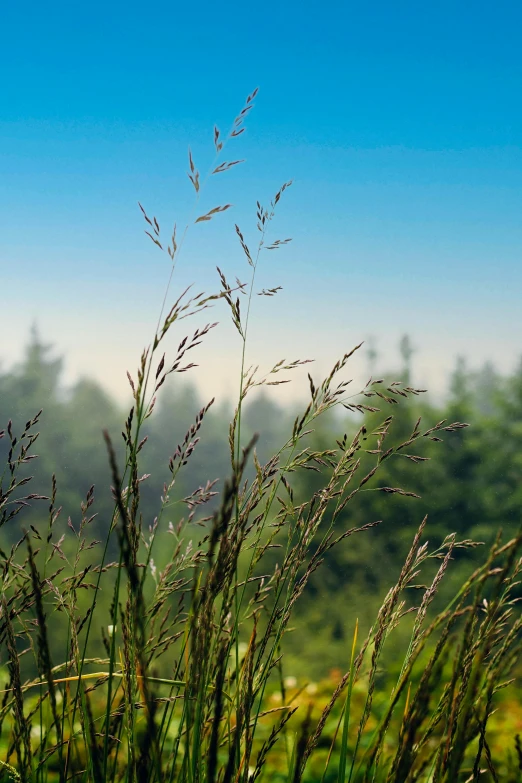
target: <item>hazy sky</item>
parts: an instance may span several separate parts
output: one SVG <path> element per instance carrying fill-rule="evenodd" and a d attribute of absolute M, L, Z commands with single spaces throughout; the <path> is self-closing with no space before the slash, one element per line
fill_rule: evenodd
<path fill-rule="evenodd" d="M 212 130 L 215 121 L 224 132 L 254 86 L 261 89 L 244 135 L 234 141 L 223 159 L 247 158 L 244 165 L 211 180 L 202 195 L 201 211 L 231 201 L 235 209 L 189 230 L 171 296 L 191 282 L 207 292 L 217 288 L 216 265 L 246 281 L 249 273 L 232 227 L 237 220 L 250 244 L 255 244 L 255 199 L 265 204 L 285 180 L 295 180 L 279 207 L 272 238 L 294 237 L 288 248 L 262 257 L 258 287 L 283 286 L 277 298 L 255 299 L 248 359 L 266 368 L 280 358 L 317 357 L 316 377 L 355 343 L 374 335 L 382 366 L 397 365 L 397 340 L 407 331 L 416 347 L 414 380 L 439 391 L 460 352 L 476 367 L 490 357 L 501 371 L 511 369 L 522 350 L 522 102 L 522 5 L 514 2 L 292 2 L 238 3 L 34 2 L 3 7 L 0 37 L 2 76 L 0 119 L 0 262 L 2 294 L 0 359 L 8 366 L 19 357 L 33 321 L 66 358 L 67 380 L 88 372 L 121 398 L 126 392 L 125 369 L 134 370 L 142 346 L 150 341 L 169 272 L 167 261 L 144 235 L 138 199 L 167 232 L 175 220 L 181 229 L 193 211 L 193 191 L 186 175 L 188 144 L 202 173 L 213 161 Z M 233 392 L 237 385 L 237 338 L 221 305 L 209 317 L 222 323 L 198 357 L 202 365 L 193 378 L 207 391 Z"/>

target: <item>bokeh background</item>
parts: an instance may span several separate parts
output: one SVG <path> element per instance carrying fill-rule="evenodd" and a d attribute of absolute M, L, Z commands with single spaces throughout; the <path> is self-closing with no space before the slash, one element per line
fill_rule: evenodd
<path fill-rule="evenodd" d="M 193 215 L 193 190 L 187 177 L 189 144 L 197 167 L 205 173 L 213 161 L 213 123 L 225 133 L 250 91 L 261 88 L 243 134 L 232 142 L 225 159 L 246 159 L 244 164 L 210 179 L 201 197 L 200 212 L 228 202 L 235 208 L 189 230 L 174 276 L 169 302 L 190 284 L 209 293 L 218 289 L 217 266 L 230 278 L 246 279 L 248 269 L 233 227 L 237 221 L 249 243 L 256 242 L 256 201 L 267 204 L 284 181 L 294 182 L 279 204 L 271 238 L 293 237 L 289 246 L 262 256 L 257 287 L 283 287 L 275 297 L 254 299 L 246 362 L 268 370 L 278 359 L 315 358 L 291 383 L 262 392 L 247 408 L 245 434 L 261 431 L 260 452 L 268 457 L 308 394 L 307 369 L 318 381 L 340 355 L 365 339 L 350 368 L 356 390 L 372 374 L 430 390 L 398 408 L 398 435 L 407 433 L 420 413 L 432 425 L 441 418 L 470 422 L 471 428 L 448 437 L 428 465 L 398 464 L 382 481 L 421 493 L 419 502 L 368 493 L 352 514 L 357 521 L 385 520 L 382 531 L 333 557 L 305 597 L 301 633 L 316 673 L 346 658 L 346 603 L 356 595 L 381 597 L 416 526 L 428 510 L 435 539 L 454 531 L 488 540 L 501 525 L 511 529 L 520 519 L 522 447 L 521 289 L 522 208 L 521 7 L 511 2 L 371 3 L 199 3 L 94 3 L 88 6 L 61 2 L 4 7 L 0 35 L 3 78 L 0 123 L 0 262 L 1 276 L 0 419 L 22 423 L 43 406 L 39 463 L 34 470 L 39 491 L 49 491 L 51 473 L 56 473 L 65 517 L 75 515 L 91 483 L 96 483 L 99 528 L 107 525 L 112 501 L 101 430 L 121 431 L 131 399 L 125 370 L 134 373 L 143 347 L 151 341 L 170 271 L 168 261 L 146 237 L 138 200 L 168 233 L 175 221 L 180 232 Z M 199 408 L 214 395 L 217 400 L 201 434 L 207 446 L 198 450 L 179 494 L 227 473 L 226 427 L 238 393 L 240 344 L 226 308 L 219 303 L 208 318 L 220 322 L 194 356 L 199 366 L 168 386 L 150 425 L 150 445 L 143 458 L 152 476 L 144 495 L 152 519 L 166 475 L 166 462 Z M 313 436 L 320 445 L 358 423 L 347 414 L 327 420 Z M 324 615 L 324 597 L 341 596 Z M 1 533 L 11 542 L 20 531 Z"/>

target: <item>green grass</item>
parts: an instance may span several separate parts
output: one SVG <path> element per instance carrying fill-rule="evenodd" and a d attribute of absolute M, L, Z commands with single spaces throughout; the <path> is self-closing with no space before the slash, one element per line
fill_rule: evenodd
<path fill-rule="evenodd" d="M 491 744 L 491 717 L 497 704 L 508 703 L 519 653 L 521 620 L 516 601 L 520 567 L 522 532 L 503 544 L 500 536 L 443 610 L 433 604 L 457 550 L 471 550 L 477 545 L 450 532 L 438 547 L 423 543 L 425 519 L 421 523 L 403 567 L 366 636 L 355 634 L 346 654 L 347 669 L 327 693 L 289 682 L 285 676 L 285 646 L 294 610 L 312 576 L 333 547 L 350 547 L 352 535 L 372 536 L 376 522 L 339 529 L 352 500 L 370 491 L 415 498 L 414 491 L 379 484 L 380 466 L 399 455 L 418 463 L 427 444 L 467 427 L 461 421 L 423 426 L 419 419 L 405 440 L 393 440 L 394 420 L 375 406 L 407 401 L 421 391 L 404 384 L 371 379 L 357 394 L 350 393 L 346 373 L 357 347 L 345 354 L 320 383 L 309 377 L 309 400 L 278 452 L 261 464 L 256 453 L 256 439 L 242 441 L 243 402 L 257 387 L 282 383 L 307 361 L 277 362 L 264 373 L 248 368 L 248 330 L 256 297 L 256 273 L 265 251 L 278 252 L 287 241 L 271 236 L 278 203 L 291 183 L 281 186 L 267 209 L 258 204 L 255 249 L 251 250 L 241 229 L 235 227 L 250 280 L 231 285 L 219 269 L 219 290 L 210 294 L 183 292 L 167 310 L 175 269 L 190 229 L 230 209 L 227 203 L 201 215 L 197 208 L 204 182 L 189 153 L 189 177 L 196 195 L 193 216 L 178 241 L 175 231 L 166 243 L 158 222 L 142 209 L 149 238 L 171 261 L 171 271 L 156 329 L 133 377 L 129 376 L 134 401 L 123 429 L 124 452 L 108 431 L 104 432 L 114 501 L 104 541 L 92 540 L 94 488 L 85 496 L 79 525 L 61 520 L 55 477 L 50 497 L 27 493 L 20 474 L 33 457 L 39 413 L 16 436 L 10 423 L 2 435 L 11 443 L 0 493 L 0 525 L 23 525 L 23 513 L 33 501 L 47 505 L 47 523 L 29 527 L 10 551 L 2 551 L 1 642 L 7 681 L 0 704 L 2 779 L 33 781 L 232 783 L 317 781 L 343 783 L 422 781 L 426 783 L 485 780 L 520 780 L 521 754 L 515 742 L 511 756 Z M 229 432 L 230 469 L 213 512 L 216 490 L 211 482 L 174 506 L 169 497 L 196 449 L 204 448 L 204 421 L 212 403 L 203 407 L 169 460 L 169 478 L 152 525 L 143 516 L 141 454 L 148 447 L 143 431 L 167 376 L 191 370 L 192 353 L 216 324 L 209 323 L 171 337 L 187 318 L 196 319 L 217 303 L 226 306 L 237 331 L 241 361 L 237 403 Z M 322 450 L 311 450 L 306 437 L 318 420 L 340 406 L 365 420 L 351 436 L 341 434 Z M 221 175 L 240 161 L 222 159 L 224 151 L 234 144 L 253 105 L 254 91 L 225 139 L 215 130 L 216 159 L 208 175 Z M 394 681 L 385 655 L 400 626 L 409 634 Z M 314 487 L 305 498 L 294 496 L 296 476 L 314 471 Z M 53 636 L 58 623 L 67 625 L 66 643 L 57 661 Z M 346 619 L 357 628 L 358 606 L 346 605 Z M 275 296 L 277 288 L 259 293 Z"/>

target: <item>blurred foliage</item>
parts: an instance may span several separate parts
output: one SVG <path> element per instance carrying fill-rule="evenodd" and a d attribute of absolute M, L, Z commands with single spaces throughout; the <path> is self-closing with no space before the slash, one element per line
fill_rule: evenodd
<path fill-rule="evenodd" d="M 394 439 L 407 438 L 419 416 L 428 427 L 442 420 L 467 422 L 471 425 L 422 450 L 434 459 L 419 464 L 403 455 L 383 463 L 377 483 L 356 497 L 339 524 L 339 531 L 382 519 L 381 525 L 328 552 L 325 564 L 313 576 L 294 617 L 295 630 L 289 635 L 285 671 L 320 678 L 335 666 L 345 667 L 356 614 L 362 627 L 368 626 L 390 585 L 395 581 L 419 521 L 428 513 L 428 536 L 435 544 L 451 532 L 490 544 L 500 525 L 508 536 L 520 524 L 522 497 L 522 362 L 510 377 L 499 376 L 489 362 L 479 372 L 471 372 L 460 358 L 451 377 L 449 397 L 440 403 L 424 393 L 394 405 L 378 400 L 381 411 L 370 416 L 394 415 Z M 62 362 L 34 331 L 20 364 L 0 374 L 0 421 L 3 428 L 11 418 L 16 429 L 43 407 L 37 452 L 41 458 L 30 463 L 26 474 L 35 476 L 32 491 L 50 495 L 51 475 L 56 474 L 63 532 L 69 516 L 73 524 L 80 516 L 80 505 L 91 485 L 95 485 L 96 536 L 103 539 L 113 510 L 108 464 L 101 429 L 108 428 L 115 442 L 127 415 L 96 382 L 84 377 L 67 391 L 62 385 Z M 143 467 L 150 477 L 142 486 L 145 530 L 152 523 L 168 473 L 168 462 L 203 403 L 192 386 L 179 384 L 167 388 L 145 432 L 150 438 L 143 452 Z M 206 416 L 198 445 L 187 472 L 180 474 L 172 507 L 172 522 L 180 518 L 174 502 L 217 478 L 216 490 L 231 470 L 227 439 L 232 410 L 228 404 L 214 405 Z M 291 429 L 295 411 L 278 407 L 264 391 L 245 408 L 243 426 L 244 440 L 259 431 L 258 454 L 261 462 L 275 452 Z M 328 448 L 346 432 L 350 436 L 362 423 L 361 415 L 342 409 L 343 415 L 324 417 L 308 439 L 314 449 Z M 373 377 L 410 383 L 415 375 L 412 346 L 406 337 L 400 343 L 400 367 L 393 373 L 380 368 L 374 349 L 368 355 Z M 440 602 L 481 556 L 480 549 L 461 555 L 460 567 L 452 570 Z M 291 483 L 297 499 L 320 483 L 313 471 Z M 15 519 L 11 527 L 0 531 L 0 544 L 7 547 L 22 536 Z M 373 491 L 376 486 L 400 487 L 422 496 L 418 499 Z M 0 441 L 0 457 L 5 463 L 7 440 Z M 168 514 L 161 523 L 168 525 Z"/>

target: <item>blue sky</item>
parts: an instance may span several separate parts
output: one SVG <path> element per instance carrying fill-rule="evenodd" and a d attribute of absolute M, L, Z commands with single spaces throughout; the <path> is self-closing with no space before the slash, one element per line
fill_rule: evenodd
<path fill-rule="evenodd" d="M 261 89 L 245 133 L 224 156 L 246 158 L 245 165 L 212 180 L 202 199 L 202 209 L 230 200 L 236 207 L 218 220 L 190 230 L 172 293 L 191 281 L 208 291 L 215 286 L 215 264 L 246 279 L 246 270 L 232 227 L 237 220 L 251 242 L 255 237 L 255 200 L 268 201 L 283 181 L 295 180 L 278 213 L 274 236 L 293 236 L 290 247 L 262 259 L 260 286 L 284 286 L 275 300 L 256 300 L 250 348 L 251 360 L 266 366 L 280 358 L 318 357 L 318 374 L 355 343 L 374 335 L 383 367 L 396 364 L 396 343 L 406 330 L 416 345 L 415 380 L 440 391 L 458 353 L 466 354 L 474 367 L 490 357 L 500 370 L 509 370 L 522 352 L 522 262 L 522 6 L 512 2 L 236 3 L 205 3 L 25 3 L 3 8 L 0 47 L 3 77 L 0 116 L 0 267 L 3 286 L 1 355 L 7 364 L 17 360 L 33 320 L 66 358 L 69 381 L 84 371 L 97 376 L 115 395 L 125 395 L 124 370 L 133 368 L 143 344 L 149 341 L 168 274 L 167 261 L 147 243 L 137 206 L 138 199 L 166 227 L 187 220 L 193 199 L 186 173 L 188 144 L 203 172 L 212 163 L 212 127 L 225 130 L 254 86 Z M 215 315 L 224 324 L 204 348 L 195 380 L 204 387 L 232 393 L 237 342 L 223 310 Z"/>

